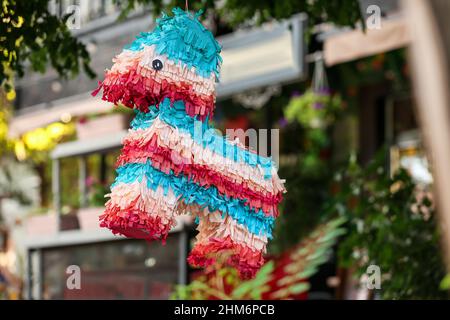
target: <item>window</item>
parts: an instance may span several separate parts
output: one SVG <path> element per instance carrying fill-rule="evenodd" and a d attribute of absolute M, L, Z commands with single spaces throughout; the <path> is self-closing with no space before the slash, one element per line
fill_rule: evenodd
<path fill-rule="evenodd" d="M 168 239 L 165 246 L 158 242 L 148 243 L 141 240 L 121 240 L 109 242 L 48 249 L 42 250 L 43 274 L 43 299 L 164 299 L 168 298 L 178 280 L 179 234 L 173 233 Z M 76 265 L 80 267 L 80 277 L 81 289 L 68 289 L 66 283 L 69 276 L 66 272 L 66 268 L 71 265 Z"/>

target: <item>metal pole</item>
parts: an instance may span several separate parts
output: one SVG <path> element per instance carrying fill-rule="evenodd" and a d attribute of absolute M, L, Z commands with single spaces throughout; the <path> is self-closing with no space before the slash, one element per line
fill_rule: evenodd
<path fill-rule="evenodd" d="M 385 137 L 385 142 L 387 146 L 386 167 L 388 171 L 391 176 L 393 175 L 393 170 L 391 161 L 392 151 L 392 147 L 394 144 L 394 102 L 393 97 L 389 97 L 386 101 L 384 107 L 384 118 L 385 128 L 384 133 Z"/>
<path fill-rule="evenodd" d="M 187 284 L 188 277 L 187 274 L 187 263 L 186 258 L 187 260 L 188 244 L 188 231 L 184 223 L 183 224 L 183 225 L 180 232 L 179 241 L 179 255 L 178 266 L 179 264 L 178 273 L 178 284 L 183 285 Z"/>
<path fill-rule="evenodd" d="M 38 300 L 42 300 L 43 298 L 44 284 L 44 273 L 43 258 L 42 249 L 38 249 L 37 251 L 36 249 L 37 259 L 37 264 L 38 262 L 37 270 L 36 281 L 38 289 L 37 298 Z"/>
<path fill-rule="evenodd" d="M 61 206 L 60 191 L 61 187 L 60 182 L 60 159 L 54 159 L 52 163 L 52 184 L 53 200 L 53 204 L 56 216 L 57 230 L 58 233 L 61 229 Z"/>
<path fill-rule="evenodd" d="M 80 207 L 83 208 L 87 206 L 87 188 L 86 184 L 87 174 L 87 160 L 86 156 L 83 156 L 79 158 L 79 183 L 80 203 Z"/>
<path fill-rule="evenodd" d="M 27 249 L 27 276 L 26 280 L 27 286 L 27 299 L 30 300 L 33 298 L 33 269 L 32 258 L 33 252 L 31 249 Z"/>

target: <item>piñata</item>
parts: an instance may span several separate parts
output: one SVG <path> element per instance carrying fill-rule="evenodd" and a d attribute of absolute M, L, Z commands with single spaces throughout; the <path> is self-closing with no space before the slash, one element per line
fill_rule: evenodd
<path fill-rule="evenodd" d="M 101 226 L 128 237 L 164 241 L 175 224 L 177 215 L 192 214 L 197 218 L 199 232 L 188 260 L 191 265 L 203 267 L 212 264 L 220 255 L 227 257 L 229 264 L 237 268 L 243 278 L 252 277 L 264 262 L 263 258 L 275 219 L 278 215 L 278 206 L 284 191 L 283 181 L 279 179 L 275 165 L 270 158 L 259 156 L 236 140 L 230 140 L 216 132 L 209 122 L 215 107 L 215 84 L 219 77 L 219 71 L 222 60 L 220 54 L 221 48 L 211 33 L 198 21 L 198 15 L 176 8 L 171 16 L 164 14 L 158 19 L 152 32 L 142 33 L 114 59 L 112 68 L 106 71 L 104 80 L 93 94 L 103 90 L 101 99 L 135 109 L 136 114 L 128 134 L 124 139 L 122 152 L 117 161 L 117 177 L 112 185 L 104 214 L 100 216 Z"/>

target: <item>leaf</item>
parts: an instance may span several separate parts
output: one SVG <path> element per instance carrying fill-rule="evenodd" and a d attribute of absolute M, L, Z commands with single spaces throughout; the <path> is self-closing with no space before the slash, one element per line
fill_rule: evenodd
<path fill-rule="evenodd" d="M 319 242 L 325 242 L 333 240 L 336 238 L 337 238 L 342 235 L 346 234 L 346 230 L 342 228 L 331 231 L 331 232 L 328 233 L 320 239 L 319 238 Z"/>
<path fill-rule="evenodd" d="M 241 297 L 245 296 L 253 287 L 253 283 L 250 281 L 246 281 L 248 282 L 244 282 L 240 285 L 232 292 L 232 296 L 237 298 L 238 299 Z"/>
<path fill-rule="evenodd" d="M 300 279 L 307 279 L 309 278 L 317 272 L 319 270 L 315 267 L 311 267 L 298 274 L 297 277 Z"/>
<path fill-rule="evenodd" d="M 440 284 L 440 289 L 443 290 L 450 290 L 450 274 L 447 274 L 442 280 Z"/>
<path fill-rule="evenodd" d="M 299 283 L 295 285 L 294 285 L 289 288 L 290 293 L 297 294 L 295 295 L 308 291 L 310 287 L 309 283 Z"/>
<path fill-rule="evenodd" d="M 274 268 L 274 261 L 269 261 L 263 265 L 256 275 L 256 277 L 265 276 L 272 272 Z"/>

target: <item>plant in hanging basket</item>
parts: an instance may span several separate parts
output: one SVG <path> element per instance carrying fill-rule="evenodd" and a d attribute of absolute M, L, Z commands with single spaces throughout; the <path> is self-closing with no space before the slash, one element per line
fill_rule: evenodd
<path fill-rule="evenodd" d="M 329 155 L 329 147 L 330 143 L 329 134 L 329 129 L 340 114 L 343 108 L 343 104 L 339 95 L 331 94 L 327 89 L 317 90 L 309 89 L 302 95 L 297 95 L 293 96 L 284 111 L 284 116 L 288 123 L 294 123 L 300 126 L 304 133 L 304 139 L 303 143 L 304 147 L 302 154 L 300 167 L 302 172 L 310 176 L 320 175 L 326 171 L 326 160 Z"/>
<path fill-rule="evenodd" d="M 284 112 L 286 120 L 289 122 L 298 122 L 301 126 L 309 128 L 318 128 L 316 129 L 324 128 L 331 124 L 335 119 L 338 113 L 342 108 L 342 102 L 339 95 L 333 95 L 327 90 L 315 91 L 309 88 L 303 95 L 293 96 L 291 99 Z"/>

